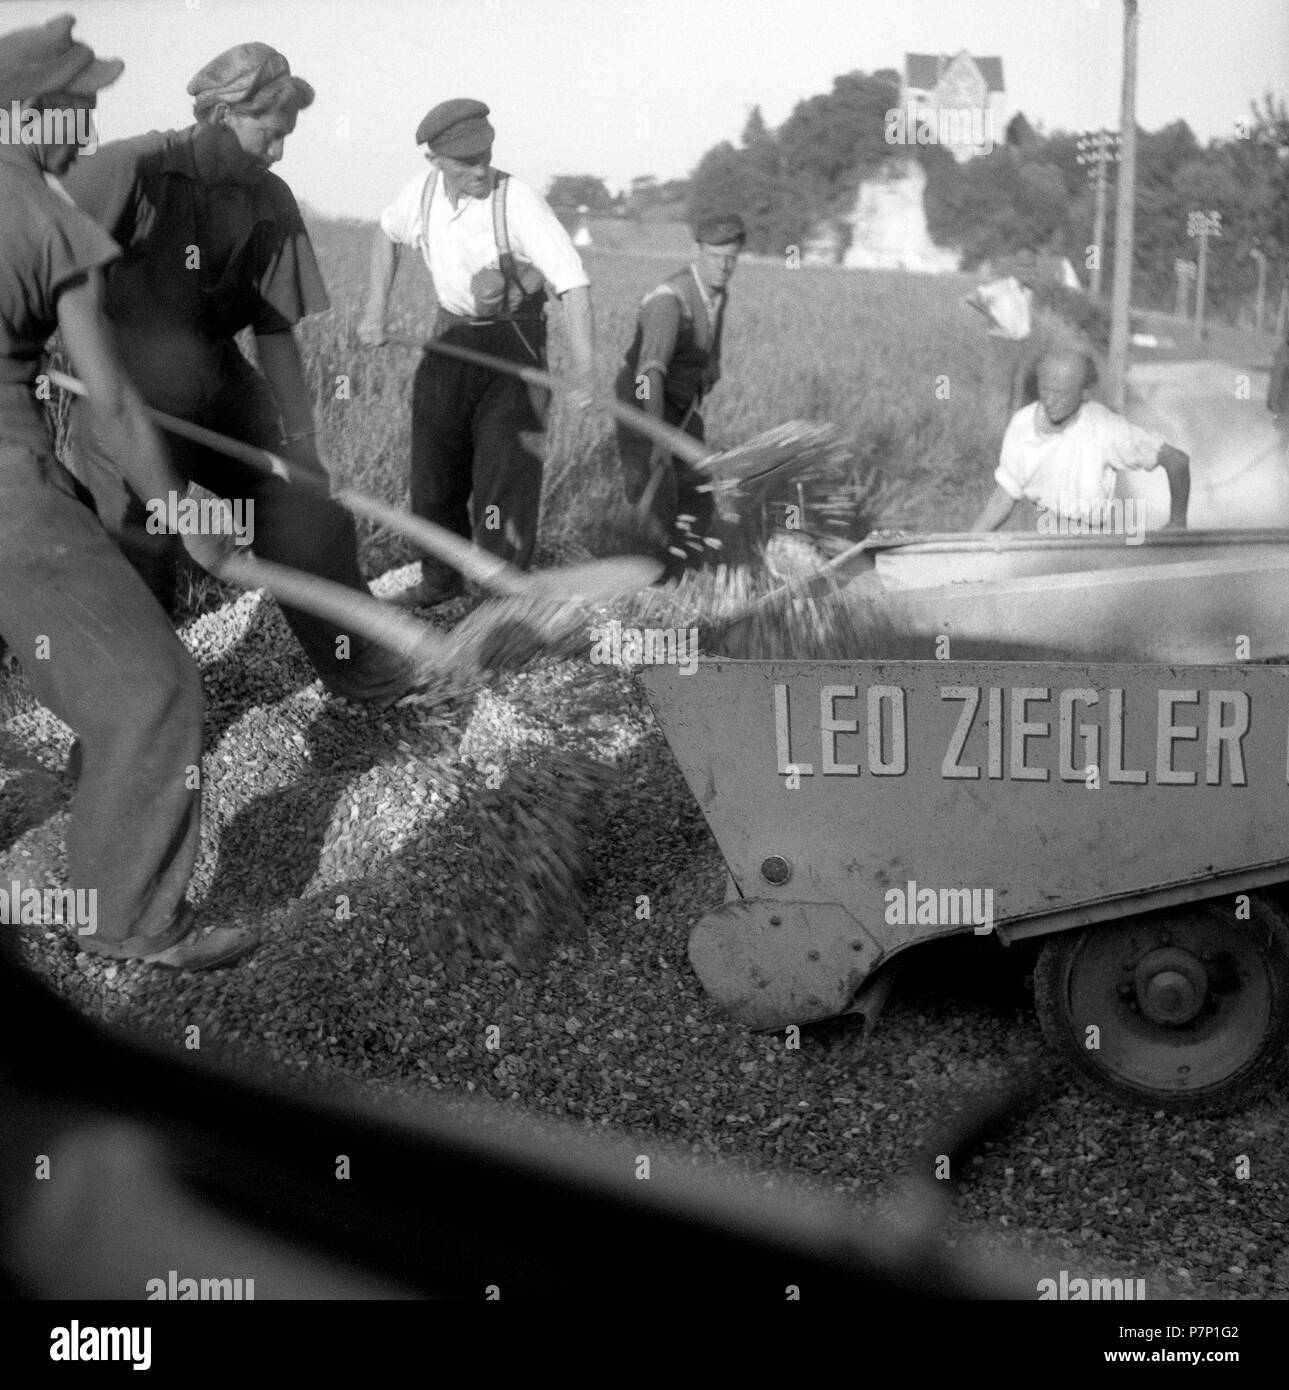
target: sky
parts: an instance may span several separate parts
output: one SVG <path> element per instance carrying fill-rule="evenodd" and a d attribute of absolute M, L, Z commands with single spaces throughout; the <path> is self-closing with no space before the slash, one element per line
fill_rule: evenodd
<path fill-rule="evenodd" d="M 302 116 L 278 168 L 299 199 L 327 215 L 374 218 L 422 163 L 413 132 L 428 108 L 447 97 L 474 96 L 489 103 L 497 132 L 494 163 L 543 189 L 554 174 L 596 174 L 617 190 L 635 176 L 684 177 L 711 145 L 738 138 L 751 106 L 759 104 L 769 125 L 778 125 L 800 99 L 828 90 L 839 73 L 902 67 L 904 52 L 997 54 L 1003 60 L 1008 115 L 1018 110 L 1050 130 L 1118 125 L 1122 0 L 0 0 L 0 34 L 71 11 L 77 18 L 76 34 L 104 55 L 125 59 L 125 75 L 100 97 L 101 141 L 192 122 L 186 83 L 212 56 L 237 43 L 258 39 L 278 47 L 319 96 Z M 1266 91 L 1289 97 L 1289 0 L 1142 0 L 1137 121 L 1149 130 L 1185 118 L 1202 141 L 1226 135 Z"/>

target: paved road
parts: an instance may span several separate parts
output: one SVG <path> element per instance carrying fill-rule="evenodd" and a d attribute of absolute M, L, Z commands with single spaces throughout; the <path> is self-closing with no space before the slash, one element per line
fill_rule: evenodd
<path fill-rule="evenodd" d="M 1136 423 L 1161 431 L 1167 440 L 1191 455 L 1192 487 L 1189 517 L 1190 527 L 1289 526 L 1289 464 L 1265 406 L 1268 372 L 1211 361 L 1145 363 L 1132 367 L 1127 415 Z M 1167 518 L 1167 481 L 1160 473 L 1129 480 L 1128 493 L 1147 500 L 1147 525 L 1162 525 Z"/>

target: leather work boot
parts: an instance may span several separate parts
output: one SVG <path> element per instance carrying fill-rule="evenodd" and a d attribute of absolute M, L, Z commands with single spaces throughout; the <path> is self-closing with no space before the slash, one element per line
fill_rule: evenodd
<path fill-rule="evenodd" d="M 157 954 L 140 958 L 148 964 L 174 970 L 201 971 L 233 963 L 253 951 L 260 943 L 259 935 L 254 929 L 235 927 L 217 927 L 204 934 L 190 907 L 185 910 L 192 923 L 189 932 L 172 946 Z"/>

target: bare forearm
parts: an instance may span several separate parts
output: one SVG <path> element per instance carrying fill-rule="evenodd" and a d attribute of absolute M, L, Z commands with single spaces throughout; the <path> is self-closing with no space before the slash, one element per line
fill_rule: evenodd
<path fill-rule="evenodd" d="M 288 439 L 311 435 L 314 430 L 312 405 L 297 344 L 290 330 L 257 336 L 256 347 L 261 369 L 282 417 L 284 432 Z"/>
<path fill-rule="evenodd" d="M 1159 454 L 1159 463 L 1167 475 L 1170 489 L 1170 526 L 1185 526 L 1189 499 L 1190 483 L 1189 455 L 1165 443 Z"/>
<path fill-rule="evenodd" d="M 373 240 L 370 261 L 368 290 L 361 321 L 364 328 L 384 330 L 389 297 L 398 267 L 399 247 L 378 228 Z"/>
<path fill-rule="evenodd" d="M 574 374 L 590 379 L 594 371 L 594 340 L 593 319 L 589 287 L 584 286 L 567 291 L 561 298 L 565 316 L 565 323 L 573 359 L 572 366 Z"/>
<path fill-rule="evenodd" d="M 974 531 L 995 531 L 1009 519 L 1016 502 L 1000 485 L 996 487 L 970 528 Z"/>

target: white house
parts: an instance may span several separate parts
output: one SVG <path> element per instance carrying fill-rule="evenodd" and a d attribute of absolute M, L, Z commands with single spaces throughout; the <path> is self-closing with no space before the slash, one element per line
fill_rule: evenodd
<path fill-rule="evenodd" d="M 900 103 L 906 113 L 910 132 L 918 129 L 923 133 L 914 137 L 917 143 L 929 143 L 922 137 L 928 131 L 936 132 L 936 143 L 944 144 L 958 161 L 989 151 L 1004 140 L 1006 117 L 1005 90 L 1001 56 L 974 57 L 964 49 L 952 56 L 906 53 Z"/>

